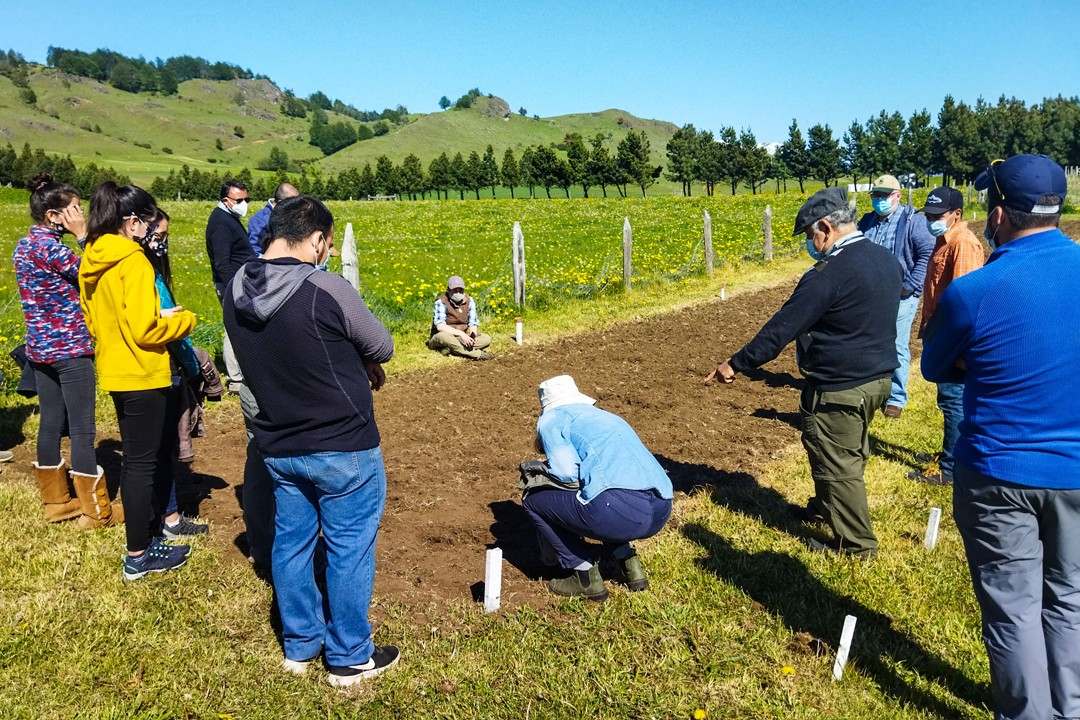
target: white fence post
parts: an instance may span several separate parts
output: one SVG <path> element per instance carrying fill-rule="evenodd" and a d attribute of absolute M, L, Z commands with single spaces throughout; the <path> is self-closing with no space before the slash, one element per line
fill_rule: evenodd
<path fill-rule="evenodd" d="M 764 259 L 768 262 L 773 260 L 773 241 L 772 218 L 773 214 L 771 205 L 766 205 L 763 222 L 764 242 Z"/>
<path fill-rule="evenodd" d="M 501 606 L 502 552 L 501 548 L 497 547 L 486 550 L 485 566 L 484 609 L 487 614 L 497 611 Z"/>
<path fill-rule="evenodd" d="M 714 255 L 712 237 L 712 223 L 711 216 L 708 210 L 704 210 L 704 229 L 703 233 L 704 245 L 704 254 L 706 273 L 711 276 L 714 270 Z"/>
<path fill-rule="evenodd" d="M 358 260 L 355 237 L 353 227 L 351 223 L 347 223 L 345 230 L 342 251 L 342 275 L 350 285 L 359 290 Z"/>
<path fill-rule="evenodd" d="M 526 270 L 524 237 L 519 222 L 515 221 L 513 228 L 513 237 L 512 242 L 513 262 L 514 302 L 518 307 L 523 307 L 525 303 Z"/>
<path fill-rule="evenodd" d="M 623 236 L 623 273 L 624 291 L 631 291 L 632 275 L 632 229 L 628 217 L 624 217 Z"/>

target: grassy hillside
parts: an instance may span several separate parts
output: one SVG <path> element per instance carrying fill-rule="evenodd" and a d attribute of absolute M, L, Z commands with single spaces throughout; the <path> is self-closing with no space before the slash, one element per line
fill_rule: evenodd
<path fill-rule="evenodd" d="M 567 133 L 577 132 L 587 139 L 599 133 L 611 134 L 611 149 L 631 129 L 643 129 L 649 137 L 654 157 L 660 163 L 667 141 L 678 127 L 669 122 L 640 119 L 622 110 L 611 109 L 600 112 L 572 114 L 536 119 L 513 113 L 504 119 L 491 109 L 493 101 L 481 96 L 468 110 L 451 110 L 418 116 L 414 122 L 396 129 L 387 135 L 360 142 L 328 157 L 319 164 L 334 172 L 369 162 L 373 165 L 377 156 L 386 155 L 397 163 L 410 153 L 416 154 L 426 164 L 441 152 L 483 152 L 487 145 L 493 145 L 500 163 L 505 147 L 513 147 L 520 158 L 520 150 L 526 146 L 561 142 Z"/>
<path fill-rule="evenodd" d="M 600 132 L 612 135 L 612 146 L 631 128 L 646 130 L 657 162 L 661 162 L 665 144 L 676 128 L 672 123 L 640 119 L 620 110 L 533 119 L 514 114 L 505 119 L 492 112 L 492 101 L 482 96 L 471 109 L 412 116 L 410 124 L 394 127 L 390 134 L 362 141 L 326 158 L 308 142 L 309 120 L 282 115 L 277 104 L 282 91 L 267 80 L 193 80 L 181 83 L 178 96 L 129 93 L 93 80 L 68 75 L 53 69 L 33 66 L 29 82 L 38 99 L 34 107 L 24 103 L 9 78 L 0 77 L 0 143 L 11 142 L 17 149 L 27 142 L 52 153 L 70 154 L 77 164 L 93 163 L 111 165 L 143 184 L 184 164 L 203 170 L 253 168 L 277 145 L 294 161 L 310 160 L 331 174 L 385 155 L 398 162 L 412 152 L 426 163 L 441 152 L 481 151 L 490 143 L 501 156 L 504 148 L 560 142 L 568 132 L 578 132 L 587 138 Z M 334 113 L 328 113 L 330 121 L 357 122 Z M 233 132 L 238 124 L 245 131 L 242 139 Z M 224 149 L 215 148 L 219 139 Z"/>

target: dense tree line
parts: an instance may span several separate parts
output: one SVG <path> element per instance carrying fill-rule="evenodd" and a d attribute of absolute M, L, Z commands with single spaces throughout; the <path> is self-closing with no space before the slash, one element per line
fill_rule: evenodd
<path fill-rule="evenodd" d="M 92 191 L 100 183 L 111 180 L 121 184 L 128 184 L 131 180 L 110 167 L 100 167 L 93 163 L 78 167 L 69 156 L 61 157 L 47 155 L 42 148 L 33 149 L 26 143 L 18 153 L 9 142 L 4 148 L 0 148 L 0 185 L 10 185 L 18 187 L 26 187 L 32 178 L 43 172 L 49 172 L 57 181 L 70 184 L 78 189 L 84 198 L 89 198 Z"/>
<path fill-rule="evenodd" d="M 47 52 L 47 64 L 68 74 L 98 80 L 128 92 L 158 92 L 165 95 L 171 95 L 177 92 L 179 83 L 193 79 L 228 80 L 262 77 L 254 75 L 250 70 L 225 62 L 211 62 L 203 58 L 186 55 L 149 61 L 141 57 L 131 57 L 106 49 L 100 49 L 90 52 L 50 46 Z"/>
<path fill-rule="evenodd" d="M 254 195 L 269 197 L 277 183 L 287 179 L 303 191 L 329 199 L 360 199 L 376 195 L 395 195 L 412 199 L 449 198 L 452 192 L 463 200 L 468 194 L 479 200 L 482 193 L 494 196 L 498 187 L 506 187 L 515 198 L 519 189 L 525 189 L 530 197 L 537 196 L 541 188 L 549 199 L 553 189 L 560 190 L 568 197 L 572 188 L 579 185 L 586 196 L 597 187 L 606 198 L 610 187 L 624 197 L 635 187 L 644 195 L 660 176 L 662 169 L 651 162 L 649 137 L 642 131 L 631 131 L 616 144 L 614 154 L 608 148 L 609 135 L 598 134 L 587 142 L 578 134 L 569 134 L 558 145 L 537 145 L 524 148 L 519 156 L 508 147 L 499 161 L 491 144 L 481 153 L 442 153 L 426 164 L 412 153 L 398 165 L 384 155 L 360 168 L 350 168 L 335 176 L 327 176 L 305 165 L 298 174 L 290 173 L 291 163 L 286 153 L 275 146 L 259 169 L 277 171 L 273 178 L 253 178 L 251 171 L 245 170 L 238 175 L 252 186 Z M 165 177 L 156 179 L 151 188 L 155 195 L 168 198 L 215 199 L 225 173 L 205 172 L 185 166 Z"/>
<path fill-rule="evenodd" d="M 717 138 L 710 132 L 699 132 L 690 124 L 679 129 L 667 143 L 668 179 L 681 183 L 684 194 L 690 195 L 695 182 L 703 184 L 706 193 L 712 195 L 716 183 L 730 183 L 732 195 L 743 182 L 755 193 L 770 180 L 775 180 L 779 192 L 780 184 L 795 178 L 803 191 L 805 181 L 811 177 L 830 185 L 847 176 L 855 183 L 881 173 L 911 174 L 919 178 L 942 172 L 945 182 L 969 182 L 993 159 L 1026 152 L 1047 154 L 1063 165 L 1080 165 L 1080 99 L 1057 97 L 1029 106 L 1019 99 L 1001 97 L 995 105 L 980 99 L 972 107 L 947 95 L 934 123 L 929 111 L 919 110 L 906 119 L 899 113 L 882 111 L 862 123 L 854 121 L 839 139 L 828 125 L 817 124 L 809 128 L 805 139 L 796 120 L 792 120 L 786 141 L 771 156 L 748 129 L 737 134 L 733 128 L 723 128 Z"/>

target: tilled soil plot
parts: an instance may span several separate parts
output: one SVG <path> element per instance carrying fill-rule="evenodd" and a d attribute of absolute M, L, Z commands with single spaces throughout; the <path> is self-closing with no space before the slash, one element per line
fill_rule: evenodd
<path fill-rule="evenodd" d="M 739 348 L 785 300 L 793 283 L 536 347 L 515 348 L 488 362 L 459 365 L 392 378 L 376 398 L 376 417 L 380 428 L 389 479 L 386 509 L 378 544 L 377 595 L 413 604 L 472 596 L 483 574 L 485 548 L 499 545 L 508 561 L 503 580 L 503 604 L 541 604 L 546 596 L 539 578 L 534 533 L 519 503 L 517 464 L 534 456 L 538 382 L 557 374 L 572 373 L 582 391 L 597 398 L 600 406 L 626 418 L 669 471 L 679 491 L 693 486 L 753 483 L 750 473 L 796 439 L 797 382 L 792 349 L 751 378 L 741 377 L 732 386 L 704 386 L 703 377 L 720 361 Z M 203 485 L 213 490 L 199 511 L 214 522 L 214 536 L 243 546 L 237 487 L 242 481 L 245 438 L 240 417 L 225 427 L 216 419 L 212 437 L 198 442 L 195 469 Z"/>

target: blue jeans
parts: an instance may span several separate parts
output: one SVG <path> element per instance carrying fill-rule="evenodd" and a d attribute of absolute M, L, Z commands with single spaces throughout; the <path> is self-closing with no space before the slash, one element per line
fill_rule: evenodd
<path fill-rule="evenodd" d="M 909 375 L 910 355 L 910 340 L 912 324 L 918 309 L 920 298 L 914 296 L 900 300 L 896 322 L 896 349 L 899 366 L 894 372 L 892 378 L 891 392 L 886 404 L 904 408 L 907 403 L 907 387 Z"/>
<path fill-rule="evenodd" d="M 942 450 L 939 464 L 943 478 L 952 479 L 954 467 L 954 452 L 960 433 L 960 424 L 963 418 L 963 401 L 964 383 L 942 383 L 937 385 L 937 404 L 943 415 L 944 424 Z"/>
<path fill-rule="evenodd" d="M 981 609 L 984 644 L 988 655 L 995 708 L 999 720 L 1037 720 L 1080 717 L 1080 594 L 1080 490 L 1050 490 L 1003 483 L 961 465 L 956 468 L 953 515 L 963 540 L 976 598 Z"/>
<path fill-rule="evenodd" d="M 275 487 L 275 536 L 272 554 L 272 574 L 281 617 L 286 658 L 305 661 L 318 656 L 324 648 L 326 663 L 335 666 L 361 665 L 370 658 L 374 650 L 368 616 L 375 572 L 375 542 L 385 502 L 386 480 L 381 447 L 353 452 L 320 452 L 303 455 L 263 458 Z M 327 554 L 326 584 L 330 617 L 324 617 L 323 598 L 315 578 L 313 555 L 321 531 Z"/>
<path fill-rule="evenodd" d="M 556 561 L 563 569 L 572 569 L 585 562 L 593 562 L 593 553 L 583 537 L 601 540 L 609 553 L 633 540 L 646 538 L 656 534 L 663 527 L 671 513 L 672 501 L 660 497 L 654 491 L 642 490 L 608 489 L 600 493 L 587 504 L 581 504 L 576 492 L 552 488 L 532 491 L 525 496 L 522 505 L 536 527 L 546 561 Z"/>

